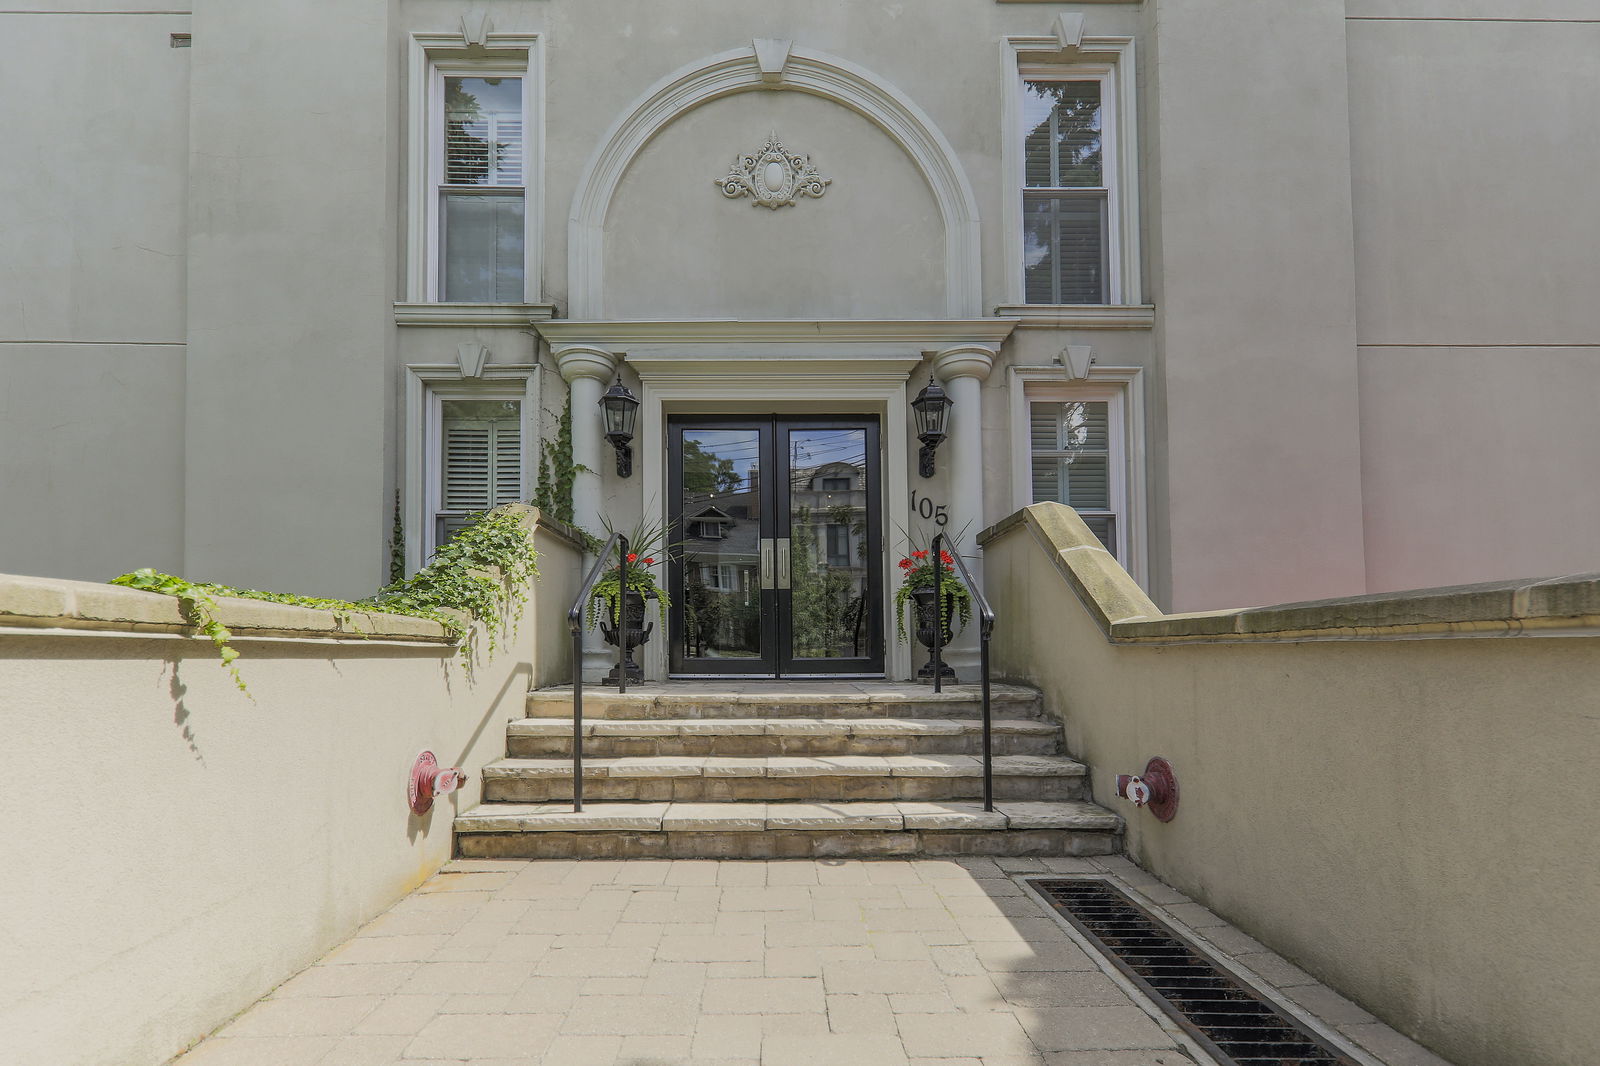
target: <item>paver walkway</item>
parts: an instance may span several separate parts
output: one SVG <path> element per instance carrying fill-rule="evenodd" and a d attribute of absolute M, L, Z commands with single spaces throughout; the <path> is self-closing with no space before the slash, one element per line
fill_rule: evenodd
<path fill-rule="evenodd" d="M 1189 924 L 1276 982 L 1360 1041 L 1388 1052 L 1381 1061 L 1400 1066 L 1442 1063 L 1119 857 L 1104 859 L 983 859 L 903 861 L 458 861 L 173 1064 L 178 1066 L 361 1066 L 440 1061 L 495 1066 L 797 1066 L 814 1063 L 835 1066 L 1177 1066 L 1194 1062 L 1169 1024 L 1141 1007 L 1026 890 L 1016 873 L 1108 873 Z"/>

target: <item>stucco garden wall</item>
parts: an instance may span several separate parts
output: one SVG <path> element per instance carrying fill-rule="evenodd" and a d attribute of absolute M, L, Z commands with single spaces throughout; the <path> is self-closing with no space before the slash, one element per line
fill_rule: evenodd
<path fill-rule="evenodd" d="M 242 600 L 220 600 L 220 619 L 233 630 L 249 695 L 237 691 L 208 640 L 185 635 L 176 599 L 115 586 L 0 576 L 0 720 L 11 781 L 0 804 L 0 829 L 11 848 L 12 873 L 0 881 L 0 939 L 10 963 L 0 971 L 0 1024 L 7 1060 L 69 1066 L 157 1066 L 309 963 L 436 871 L 450 855 L 452 815 L 478 801 L 480 767 L 504 753 L 504 722 L 522 714 L 529 684 L 566 680 L 570 666 L 563 615 L 576 591 L 578 554 L 558 531 L 542 525 L 536 537 L 542 577 L 531 586 L 516 635 L 469 674 L 437 622 L 393 616 L 358 616 L 345 626 L 328 612 Z M 472 774 L 466 788 L 417 818 L 406 804 L 411 762 L 424 747 Z"/>
<path fill-rule="evenodd" d="M 1094 796 L 1128 816 L 1127 848 L 1136 861 L 1459 1066 L 1557 1066 L 1600 1059 L 1591 1013 L 1600 996 L 1600 874 L 1592 793 L 1600 764 L 1600 577 L 1492 585 L 1200 615 L 1162 616 L 1069 509 L 1039 503 L 984 533 L 986 585 L 999 615 L 994 657 L 999 673 L 1039 685 L 1050 710 L 1064 719 L 1070 751 L 1091 765 Z M 1171 760 L 1180 783 L 1181 809 L 1169 825 L 1112 798 L 1116 772 L 1138 773 L 1154 754 Z"/>

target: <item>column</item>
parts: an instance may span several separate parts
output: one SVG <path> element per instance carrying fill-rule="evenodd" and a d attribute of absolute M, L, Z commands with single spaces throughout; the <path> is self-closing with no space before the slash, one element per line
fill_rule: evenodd
<path fill-rule="evenodd" d="M 975 581 L 982 582 L 982 566 L 976 550 L 976 535 L 985 527 L 982 432 L 982 384 L 992 368 L 997 351 L 983 345 L 962 345 L 937 352 L 932 367 L 953 404 L 949 413 L 948 436 L 937 455 L 937 462 L 948 469 L 950 520 L 948 528 L 954 551 L 960 551 Z M 976 617 L 956 638 L 945 658 L 962 682 L 972 683 L 978 678 L 978 627 Z"/>
<path fill-rule="evenodd" d="M 953 403 L 949 416 L 948 438 L 939 450 L 937 461 L 942 467 L 947 464 L 951 519 L 948 528 L 953 536 L 960 532 L 960 547 L 970 551 L 975 544 L 976 535 L 985 526 L 982 501 L 984 494 L 982 440 L 982 409 L 981 386 L 991 370 L 996 354 L 994 349 L 980 345 L 964 345 L 939 351 L 934 360 L 933 369 Z M 969 567 L 977 574 L 976 562 L 969 558 Z"/>
<path fill-rule="evenodd" d="M 577 525 L 594 535 L 603 537 L 601 472 L 607 459 L 599 401 L 616 370 L 619 359 L 610 351 L 586 346 L 569 346 L 554 352 L 560 374 L 569 386 L 571 399 L 573 459 L 576 468 L 573 485 L 574 520 Z M 583 676 L 586 684 L 597 682 L 614 662 L 597 631 L 585 634 Z"/>
<path fill-rule="evenodd" d="M 572 418 L 573 459 L 579 469 L 575 472 L 573 488 L 574 518 L 577 525 L 598 537 L 604 531 L 601 520 L 602 486 L 600 474 L 606 457 L 599 400 L 616 371 L 618 360 L 615 354 L 602 349 L 586 346 L 568 346 L 554 353 L 560 373 L 570 387 Z"/>

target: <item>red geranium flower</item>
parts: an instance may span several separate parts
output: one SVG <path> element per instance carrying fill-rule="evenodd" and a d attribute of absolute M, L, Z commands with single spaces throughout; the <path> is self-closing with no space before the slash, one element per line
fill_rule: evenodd
<path fill-rule="evenodd" d="M 904 558 L 897 563 L 901 569 L 911 569 L 914 565 L 909 558 Z"/>
<path fill-rule="evenodd" d="M 940 554 L 941 561 L 949 565 L 953 561 L 950 553 L 941 549 Z"/>
<path fill-rule="evenodd" d="M 916 550 L 911 553 L 913 558 L 918 559 L 925 559 L 929 554 L 927 550 Z"/>
<path fill-rule="evenodd" d="M 655 561 L 653 557 L 647 557 L 643 560 L 645 565 L 653 565 Z"/>
<path fill-rule="evenodd" d="M 629 553 L 627 556 L 627 561 L 631 563 L 637 561 L 638 557 L 636 553 Z"/>

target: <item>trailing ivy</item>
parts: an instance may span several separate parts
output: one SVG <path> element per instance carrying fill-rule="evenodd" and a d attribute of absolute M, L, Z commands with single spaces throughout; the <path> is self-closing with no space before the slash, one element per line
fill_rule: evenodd
<path fill-rule="evenodd" d="M 231 633 L 216 617 L 217 606 L 211 594 L 219 587 L 191 583 L 184 579 L 145 568 L 116 577 L 109 583 L 173 596 L 179 599 L 182 612 L 196 630 L 208 637 L 217 648 L 222 666 L 228 671 L 239 690 L 249 695 L 244 681 L 234 664 L 240 653 L 230 645 Z"/>
<path fill-rule="evenodd" d="M 460 653 L 470 668 L 475 656 L 473 630 L 459 618 L 462 613 L 485 627 L 490 657 L 497 650 L 498 638 L 526 601 L 528 583 L 539 574 L 531 538 L 514 512 L 496 511 L 472 517 L 469 524 L 436 551 L 431 562 L 411 577 L 394 581 L 370 598 L 350 601 L 194 582 L 147 568 L 114 577 L 112 584 L 176 596 L 193 627 L 210 638 L 239 689 L 249 693 L 233 662 L 240 654 L 230 643 L 232 633 L 217 620 L 215 596 L 236 597 L 332 611 L 346 625 L 355 613 L 366 612 L 426 618 L 439 623 L 460 645 Z M 498 580 L 489 574 L 498 569 Z"/>
<path fill-rule="evenodd" d="M 555 440 L 542 440 L 536 489 L 532 503 L 545 513 L 568 524 L 574 523 L 573 487 L 576 473 L 582 467 L 574 462 L 573 456 L 571 396 L 569 392 L 559 419 Z"/>

